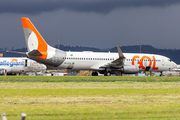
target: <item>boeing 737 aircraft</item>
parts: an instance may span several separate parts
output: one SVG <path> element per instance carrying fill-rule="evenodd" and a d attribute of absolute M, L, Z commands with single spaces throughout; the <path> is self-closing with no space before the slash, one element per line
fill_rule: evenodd
<path fill-rule="evenodd" d="M 15 58 L 9 57 L 2 57 L 4 58 L 0 58 L 0 75 L 4 75 L 14 73 L 18 74 L 22 73 L 31 72 L 37 72 L 42 71 L 46 69 L 46 66 L 42 64 L 40 64 L 33 60 L 31 60 L 25 57 L 13 57 Z"/>
<path fill-rule="evenodd" d="M 67 52 L 57 49 L 53 47 L 49 46 L 31 22 L 27 17 L 22 17 L 21 19 L 27 46 L 28 52 L 24 53 L 29 58 L 38 62 L 52 66 L 57 67 L 64 69 L 81 70 L 90 70 L 94 71 L 91 75 L 96 76 L 98 72 L 105 75 L 105 76 L 113 74 L 120 75 L 122 74 L 120 73 L 129 74 L 135 74 L 139 72 L 140 71 L 155 71 L 159 72 L 171 70 L 171 69 L 176 68 L 177 65 L 167 57 L 161 55 L 153 54 L 128 53 L 123 54 L 120 48 L 121 47 L 117 47 L 118 53 L 113 53 L 107 52 L 109 53 L 101 52 L 87 52 L 89 51 L 83 52 Z"/>

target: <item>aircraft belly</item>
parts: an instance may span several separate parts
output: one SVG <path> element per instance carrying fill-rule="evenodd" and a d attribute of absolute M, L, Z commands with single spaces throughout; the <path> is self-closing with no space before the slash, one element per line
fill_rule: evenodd
<path fill-rule="evenodd" d="M 78 69 L 85 70 L 90 69 L 90 67 L 95 63 L 91 63 L 82 61 L 73 61 L 75 62 L 69 61 L 64 61 L 66 62 L 62 62 L 64 63 L 62 64 L 58 67 L 65 69 L 74 69 L 74 70 Z"/>
<path fill-rule="evenodd" d="M 163 66 L 159 67 L 159 70 L 157 71 L 167 71 L 169 68 L 170 67 Z"/>
<path fill-rule="evenodd" d="M 35 68 L 28 67 L 24 67 L 24 72 L 28 72 L 33 71 L 33 69 L 36 71 L 40 71 L 34 67 Z"/>
<path fill-rule="evenodd" d="M 59 66 L 58 67 L 63 69 L 67 69 L 67 66 L 69 65 L 67 65 L 63 63 L 64 64 L 62 64 Z"/>
<path fill-rule="evenodd" d="M 11 70 L 11 72 L 18 73 L 22 72 L 24 69 L 23 67 L 17 66 L 16 67 L 12 67 Z"/>
<path fill-rule="evenodd" d="M 81 64 L 83 65 L 76 65 L 72 68 L 74 69 L 78 69 L 85 70 L 90 69 L 90 66 L 89 65 L 85 65 Z"/>

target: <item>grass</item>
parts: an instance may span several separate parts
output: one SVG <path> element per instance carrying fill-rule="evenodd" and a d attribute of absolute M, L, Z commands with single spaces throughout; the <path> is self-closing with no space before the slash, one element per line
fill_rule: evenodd
<path fill-rule="evenodd" d="M 180 81 L 180 77 L 149 77 L 145 78 L 147 77 L 130 76 L 0 76 L 0 80 L 6 81 L 11 80 L 18 80 L 23 82 L 25 81 L 38 80 L 42 80 L 46 82 L 48 81 L 51 82 L 60 82 L 77 81 L 97 81 L 97 80 L 102 82 L 115 81 L 136 81 L 141 82 L 146 81 L 144 82 L 148 81 L 150 82 L 151 81 L 158 81 L 156 82 L 161 81 L 159 82 L 164 81 Z"/>
<path fill-rule="evenodd" d="M 13 120 L 20 119 L 20 114 L 24 112 L 27 114 L 27 120 L 45 120 L 52 120 L 63 119 L 61 120 L 74 119 L 81 120 L 88 119 L 86 120 L 93 119 L 97 120 L 102 119 L 130 119 L 167 120 L 173 119 L 175 120 L 180 119 L 180 82 L 171 80 L 167 82 L 137 82 L 135 81 L 107 82 L 45 82 L 0 82 L 0 113 L 6 113 L 9 120 Z M 158 77 L 154 79 L 169 79 L 169 77 Z M 171 77 L 177 79 L 179 77 Z M 46 77 L 40 77 L 43 79 Z M 52 77 L 52 79 L 56 78 L 56 77 Z M 61 77 L 57 77 L 59 79 Z M 133 78 L 137 79 L 136 77 Z"/>

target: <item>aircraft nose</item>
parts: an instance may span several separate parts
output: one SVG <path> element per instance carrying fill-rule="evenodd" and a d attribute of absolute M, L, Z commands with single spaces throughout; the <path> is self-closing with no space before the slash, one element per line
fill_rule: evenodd
<path fill-rule="evenodd" d="M 46 65 L 43 65 L 43 69 L 46 70 L 47 69 Z"/>
<path fill-rule="evenodd" d="M 174 61 L 172 66 L 174 67 L 172 68 L 177 68 L 177 65 Z"/>

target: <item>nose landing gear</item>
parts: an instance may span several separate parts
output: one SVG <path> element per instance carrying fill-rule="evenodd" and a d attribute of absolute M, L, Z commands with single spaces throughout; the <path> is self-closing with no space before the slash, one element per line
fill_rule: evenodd
<path fill-rule="evenodd" d="M 160 76 L 164 76 L 162 72 L 160 72 Z"/>

